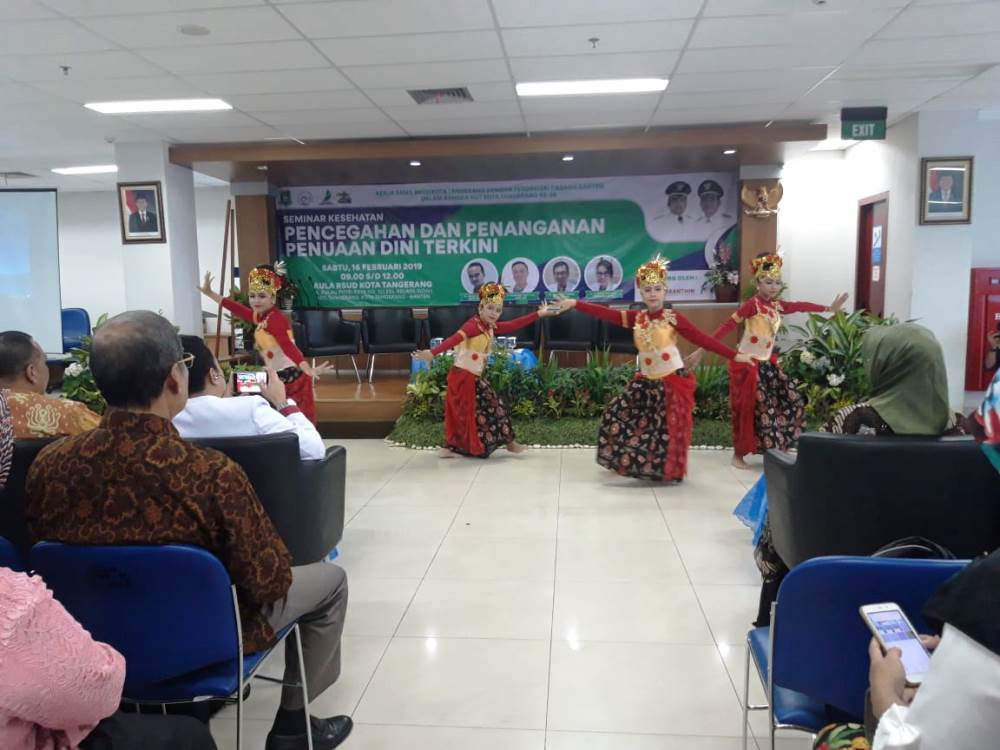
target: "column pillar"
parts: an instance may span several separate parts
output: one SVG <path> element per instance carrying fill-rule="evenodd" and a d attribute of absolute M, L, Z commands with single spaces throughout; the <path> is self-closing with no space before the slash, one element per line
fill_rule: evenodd
<path fill-rule="evenodd" d="M 777 248 L 777 215 L 760 219 L 744 214 L 742 200 L 739 204 L 740 267 L 740 299 L 744 297 L 747 290 L 753 286 L 749 268 L 750 260 L 760 252 L 773 253 Z M 740 179 L 739 184 L 741 192 L 745 186 L 755 191 L 760 185 L 770 190 L 778 184 L 781 171 L 781 165 L 743 165 L 740 169 Z"/>
<path fill-rule="evenodd" d="M 160 312 L 186 334 L 202 334 L 201 305 L 197 289 L 199 268 L 193 174 L 191 169 L 169 163 L 168 143 L 121 143 L 115 145 L 115 156 L 118 167 L 118 180 L 122 182 L 160 182 L 164 216 L 160 217 L 165 229 L 166 243 L 127 244 L 123 247 L 126 307 L 131 310 L 146 309 Z"/>

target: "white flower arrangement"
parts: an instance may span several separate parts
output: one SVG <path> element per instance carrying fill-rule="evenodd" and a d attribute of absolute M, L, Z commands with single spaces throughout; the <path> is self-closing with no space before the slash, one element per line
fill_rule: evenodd
<path fill-rule="evenodd" d="M 829 357 L 823 356 L 814 361 L 812 364 L 812 368 L 820 372 L 824 372 L 829 369 L 831 363 Z"/>
<path fill-rule="evenodd" d="M 827 376 L 827 380 L 830 385 L 834 387 L 840 386 L 845 380 L 845 376 L 840 374 L 831 373 Z"/>
<path fill-rule="evenodd" d="M 69 376 L 74 377 L 81 375 L 84 371 L 84 367 L 79 363 L 73 362 L 66 367 L 65 374 Z"/>
<path fill-rule="evenodd" d="M 800 355 L 800 359 L 803 364 L 807 365 L 811 365 L 817 360 L 814 354 L 807 350 L 803 350 Z"/>

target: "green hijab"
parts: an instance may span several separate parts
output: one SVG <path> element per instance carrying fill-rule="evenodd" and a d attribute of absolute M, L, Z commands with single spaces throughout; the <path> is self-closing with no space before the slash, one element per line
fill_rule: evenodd
<path fill-rule="evenodd" d="M 895 325 L 872 327 L 864 335 L 861 351 L 863 363 L 872 388 L 868 401 L 896 434 L 927 435 L 940 435 L 947 429 L 950 417 L 946 370 L 942 349 L 931 331 L 915 323 L 905 323 Z"/>

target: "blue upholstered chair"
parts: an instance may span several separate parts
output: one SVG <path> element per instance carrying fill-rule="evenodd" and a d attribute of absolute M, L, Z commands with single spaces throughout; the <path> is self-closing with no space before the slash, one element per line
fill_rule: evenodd
<path fill-rule="evenodd" d="M 24 566 L 23 560 L 15 545 L 5 538 L 0 537 L 0 567 L 5 567 L 17 571 L 24 571 Z"/>
<path fill-rule="evenodd" d="M 81 347 L 83 337 L 91 335 L 91 324 L 89 315 L 84 308 L 63 308 L 62 313 L 63 347 L 63 352 L 68 353 L 73 349 Z"/>

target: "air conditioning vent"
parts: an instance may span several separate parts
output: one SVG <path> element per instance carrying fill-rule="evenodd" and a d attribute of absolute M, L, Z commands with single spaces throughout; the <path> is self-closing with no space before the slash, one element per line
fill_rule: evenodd
<path fill-rule="evenodd" d="M 424 89 L 412 90 L 407 90 L 410 95 L 418 105 L 431 105 L 452 104 L 474 102 L 473 98 L 467 88 L 463 87 L 457 88 Z"/>
<path fill-rule="evenodd" d="M 26 179 L 30 179 L 38 176 L 18 171 L 12 171 L 10 172 L 0 172 L 0 180 L 7 181 L 5 180 Z"/>

